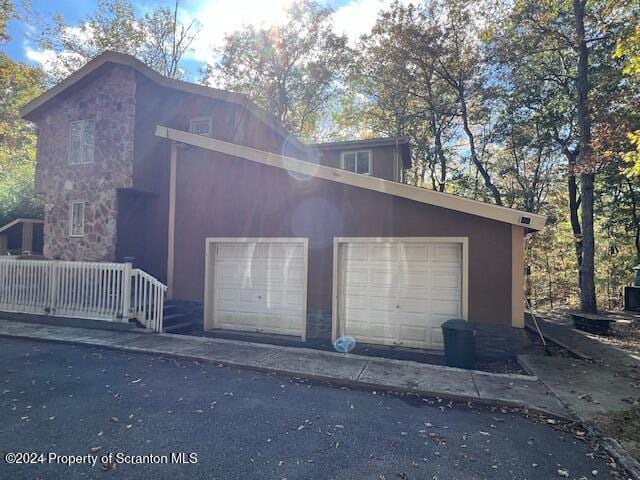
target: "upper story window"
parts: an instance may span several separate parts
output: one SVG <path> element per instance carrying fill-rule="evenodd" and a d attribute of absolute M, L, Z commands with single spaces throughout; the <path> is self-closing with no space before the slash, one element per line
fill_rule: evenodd
<path fill-rule="evenodd" d="M 350 171 L 357 173 L 369 175 L 371 174 L 371 152 L 367 150 L 368 151 L 363 151 L 341 152 L 341 168 Z"/>
<path fill-rule="evenodd" d="M 94 162 L 95 128 L 95 124 L 94 120 L 79 120 L 70 122 L 69 145 L 69 157 L 68 161 L 69 165 L 90 164 Z"/>
<path fill-rule="evenodd" d="M 71 202 L 70 211 L 70 224 L 69 233 L 71 237 L 82 237 L 84 234 L 84 202 Z"/>
<path fill-rule="evenodd" d="M 212 117 L 199 117 L 190 119 L 189 124 L 189 132 L 195 134 L 207 136 L 211 136 L 212 126 Z"/>

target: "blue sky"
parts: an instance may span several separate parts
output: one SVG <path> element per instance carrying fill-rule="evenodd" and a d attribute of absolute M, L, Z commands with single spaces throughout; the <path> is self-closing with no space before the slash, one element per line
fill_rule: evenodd
<path fill-rule="evenodd" d="M 185 60 L 185 65 L 190 81 L 195 79 L 198 66 L 211 57 L 211 49 L 220 45 L 224 35 L 247 24 L 266 25 L 277 23 L 282 16 L 282 11 L 293 0 L 180 0 L 180 14 L 183 20 L 197 19 L 201 27 L 193 48 Z M 334 9 L 334 24 L 337 32 L 347 34 L 352 41 L 370 30 L 379 11 L 389 6 L 393 0 L 318 0 Z M 14 20 L 9 25 L 10 43 L 5 46 L 5 51 L 14 59 L 42 65 L 45 69 L 55 53 L 44 51 L 32 40 L 33 27 L 22 21 Z M 56 13 L 62 14 L 69 25 L 76 28 L 82 20 L 96 11 L 96 1 L 70 0 L 57 1 L 31 0 L 32 8 L 41 18 L 49 18 Z M 149 0 L 139 2 L 133 1 L 138 14 L 142 14 L 158 5 L 173 6 L 174 0 Z M 19 10 L 20 0 L 15 0 L 16 5 Z"/>

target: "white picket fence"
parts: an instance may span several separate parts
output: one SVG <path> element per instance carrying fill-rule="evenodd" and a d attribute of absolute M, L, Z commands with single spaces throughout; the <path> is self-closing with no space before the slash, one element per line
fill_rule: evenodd
<path fill-rule="evenodd" d="M 143 326 L 157 332 L 163 331 L 163 306 L 166 286 L 150 275 L 138 269 L 133 269 L 130 263 L 111 263 L 32 260 L 18 260 L 14 261 L 0 261 L 0 311 L 126 322 L 131 318 L 137 319 Z"/>

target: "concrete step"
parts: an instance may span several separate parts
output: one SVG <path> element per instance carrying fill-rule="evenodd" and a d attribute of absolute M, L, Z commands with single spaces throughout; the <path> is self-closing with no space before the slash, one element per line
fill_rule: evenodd
<path fill-rule="evenodd" d="M 166 333 L 183 333 L 192 330 L 193 326 L 190 321 L 186 321 L 181 323 L 176 323 L 169 325 L 165 325 L 163 331 Z"/>
<path fill-rule="evenodd" d="M 190 317 L 185 313 L 175 309 L 170 309 L 168 315 L 165 309 L 165 314 L 163 318 L 163 331 L 169 333 L 176 333 L 185 332 L 191 330 L 193 326 Z"/>

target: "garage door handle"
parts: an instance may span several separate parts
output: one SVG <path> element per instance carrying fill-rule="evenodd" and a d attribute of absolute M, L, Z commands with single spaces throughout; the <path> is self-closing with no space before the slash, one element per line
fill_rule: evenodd
<path fill-rule="evenodd" d="M 401 341 L 393 341 L 393 343 L 392 341 L 393 345 L 401 345 L 404 343 Z"/>
<path fill-rule="evenodd" d="M 399 309 L 400 307 L 400 305 L 396 305 L 396 308 Z"/>
<path fill-rule="evenodd" d="M 258 296 L 258 299 L 262 299 L 262 296 Z"/>

